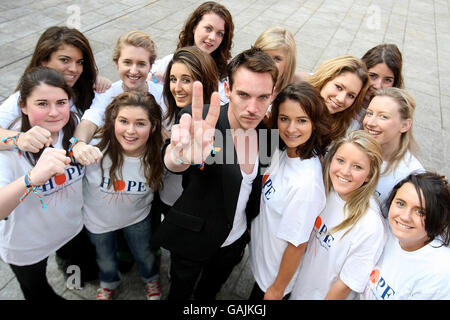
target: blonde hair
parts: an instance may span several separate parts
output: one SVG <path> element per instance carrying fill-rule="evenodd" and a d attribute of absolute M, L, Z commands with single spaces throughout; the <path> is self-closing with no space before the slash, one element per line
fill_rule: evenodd
<path fill-rule="evenodd" d="M 121 51 L 125 45 L 129 45 L 146 49 L 150 55 L 149 62 L 151 66 L 153 64 L 157 56 L 156 51 L 156 46 L 154 42 L 149 35 L 141 31 L 134 30 L 122 35 L 121 35 L 117 41 L 116 45 L 113 50 L 113 54 L 112 57 L 114 62 L 117 63 L 120 57 Z"/>
<path fill-rule="evenodd" d="M 333 139 L 336 139 L 344 135 L 352 120 L 362 108 L 362 104 L 367 90 L 370 84 L 368 78 L 368 73 L 365 64 L 359 59 L 352 56 L 342 56 L 326 60 L 322 63 L 314 74 L 306 80 L 320 91 L 330 81 L 346 72 L 350 72 L 357 75 L 362 83 L 362 87 L 353 104 L 349 108 L 331 115 L 333 121 L 332 125 Z"/>
<path fill-rule="evenodd" d="M 389 97 L 395 101 L 398 106 L 398 111 L 402 120 L 411 119 L 411 123 L 413 121 L 413 117 L 416 106 L 416 103 L 414 99 L 406 90 L 393 87 L 378 90 L 374 93 L 374 97 L 377 96 L 382 96 Z M 389 161 L 386 167 L 382 173 L 383 175 L 396 168 L 408 150 L 413 154 L 417 149 L 417 144 L 413 136 L 412 127 L 409 130 L 401 134 L 400 140 L 400 144 L 398 148 Z"/>
<path fill-rule="evenodd" d="M 364 182 L 362 186 L 350 193 L 349 198 L 344 207 L 344 220 L 338 225 L 329 231 L 330 234 L 341 230 L 347 229 L 343 235 L 342 238 L 355 226 L 366 213 L 370 206 L 370 200 L 375 191 L 379 179 L 382 161 L 381 152 L 381 148 L 378 142 L 366 132 L 362 130 L 356 130 L 348 133 L 336 141 L 332 146 L 325 158 L 323 166 L 324 175 L 324 184 L 327 195 L 334 190 L 330 176 L 330 166 L 336 152 L 343 145 L 349 143 L 354 145 L 368 156 L 370 163 L 370 170 L 368 175 L 369 181 Z"/>
<path fill-rule="evenodd" d="M 286 64 L 284 72 L 280 79 L 280 83 L 276 83 L 276 91 L 280 92 L 289 84 L 293 82 L 296 66 L 296 45 L 294 37 L 290 31 L 283 27 L 279 26 L 274 26 L 267 29 L 262 33 L 258 37 L 253 46 L 260 49 L 264 51 L 269 50 L 273 50 L 282 49 L 286 50 Z"/>

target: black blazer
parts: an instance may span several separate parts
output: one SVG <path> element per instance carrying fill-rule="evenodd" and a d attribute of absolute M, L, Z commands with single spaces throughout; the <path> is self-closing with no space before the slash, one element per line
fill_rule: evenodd
<path fill-rule="evenodd" d="M 194 261 L 205 261 L 221 246 L 229 234 L 232 227 L 241 185 L 242 177 L 230 130 L 230 126 L 227 115 L 228 105 L 222 106 L 216 127 L 223 137 L 215 139 L 214 147 L 218 147 L 222 149 L 214 156 L 219 157 L 223 155 L 224 163 L 226 153 L 233 152 L 234 161 L 230 164 L 205 164 L 202 171 L 198 166 L 192 166 L 183 172 L 183 191 L 181 195 L 167 214 L 153 236 L 154 244 L 165 248 L 178 255 Z M 252 191 L 249 198 L 246 209 L 248 227 L 259 212 L 262 183 L 260 164 L 258 164 L 258 173 L 253 182 Z M 191 115 L 191 106 L 182 109 L 177 118 L 177 124 L 182 114 L 187 112 Z M 205 118 L 210 106 L 206 105 L 203 112 L 203 118 Z M 168 139 L 163 149 L 163 157 L 170 142 Z M 227 139 L 230 139 L 228 145 L 233 146 L 232 150 L 227 150 Z"/>

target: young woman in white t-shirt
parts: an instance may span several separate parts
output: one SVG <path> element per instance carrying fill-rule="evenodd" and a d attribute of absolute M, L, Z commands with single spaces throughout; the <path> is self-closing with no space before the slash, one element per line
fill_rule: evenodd
<path fill-rule="evenodd" d="M 149 73 L 153 63 L 156 58 L 156 48 L 155 44 L 148 34 L 140 31 L 134 30 L 121 35 L 117 41 L 113 51 L 113 58 L 118 70 L 120 80 L 112 84 L 111 88 L 102 94 L 96 95 L 90 108 L 84 112 L 82 120 L 76 129 L 74 136 L 76 139 L 73 146 L 73 153 L 76 160 L 83 165 L 89 165 L 101 159 L 102 154 L 98 148 L 92 148 L 88 144 L 92 138 L 96 130 L 104 124 L 104 113 L 106 108 L 111 102 L 113 98 L 124 92 L 135 90 L 135 91 L 148 92 L 153 95 L 159 105 L 161 104 L 162 92 L 162 85 L 146 79 Z"/>
<path fill-rule="evenodd" d="M 116 230 L 122 230 L 129 248 L 138 264 L 139 271 L 145 284 L 147 300 L 160 300 L 159 268 L 151 248 L 150 209 L 154 192 L 161 187 L 163 170 L 161 151 L 163 141 L 161 131 L 162 113 L 153 96 L 147 92 L 130 91 L 121 94 L 114 98 L 105 110 L 105 123 L 96 136 L 101 139 L 97 145 L 104 155 L 100 162 L 87 167 L 83 188 L 83 217 L 90 239 L 96 248 L 99 271 L 100 287 L 97 292 L 97 300 L 111 300 L 114 291 L 120 283 L 117 255 Z"/>
<path fill-rule="evenodd" d="M 381 147 L 382 157 L 383 161 L 381 174 L 377 185 L 376 192 L 382 205 L 383 205 L 395 184 L 410 174 L 415 171 L 424 171 L 423 167 L 413 154 L 415 143 L 412 131 L 413 120 L 413 116 L 416 104 L 414 100 L 405 90 L 392 87 L 376 91 L 367 109 L 363 122 L 364 130 L 376 139 Z M 387 208 L 382 208 L 383 212 L 387 212 Z"/>
<path fill-rule="evenodd" d="M 386 238 L 386 233 L 384 221 L 372 195 L 379 177 L 381 162 L 381 151 L 378 143 L 368 134 L 361 130 L 357 130 L 348 133 L 333 144 L 325 159 L 323 167 L 324 183 L 327 196 L 325 208 L 316 219 L 306 250 L 300 265 L 299 272 L 290 299 L 300 300 L 309 299 L 352 299 L 363 291 L 369 278 L 370 273 L 381 254 Z"/>
<path fill-rule="evenodd" d="M 325 153 L 329 140 L 330 125 L 326 116 L 326 107 L 318 91 L 307 82 L 297 84 L 290 84 L 278 94 L 272 105 L 272 116 L 270 120 L 270 127 L 279 130 L 280 142 L 279 149 L 272 158 L 272 164 L 264 175 L 261 199 L 261 212 L 253 221 L 251 227 L 250 258 L 253 274 L 256 281 L 249 300 L 280 300 L 290 293 L 294 284 L 296 273 L 316 218 L 324 208 L 326 200 L 320 159 Z"/>
<path fill-rule="evenodd" d="M 4 150 L 0 152 L 0 218 L 5 220 L 0 220 L 0 258 L 10 265 L 27 300 L 53 300 L 62 298 L 53 291 L 46 278 L 47 257 L 76 237 L 83 228 L 81 211 L 82 197 L 82 179 L 84 175 L 84 168 L 73 162 L 67 155 L 69 142 L 77 122 L 75 115 L 70 111 L 70 100 L 73 96 L 73 91 L 65 81 L 62 74 L 51 68 L 38 67 L 31 70 L 23 75 L 20 81 L 20 101 L 22 117 L 15 127 L 22 133 L 37 125 L 50 133 L 51 146 L 34 153 L 18 150 Z M 16 141 L 11 138 L 16 146 Z"/>
<path fill-rule="evenodd" d="M 73 89 L 75 96 L 70 102 L 71 111 L 78 113 L 81 116 L 85 110 L 89 108 L 95 95 L 95 92 L 101 93 L 107 90 L 111 85 L 111 81 L 103 77 L 97 76 L 97 67 L 95 63 L 93 52 L 88 40 L 79 30 L 70 28 L 63 26 L 52 26 L 44 31 L 36 44 L 33 55 L 28 65 L 25 69 L 24 74 L 35 67 L 44 66 L 54 69 L 62 73 L 66 82 Z M 13 94 L 0 105 L 0 139 L 10 136 L 17 135 L 19 132 L 10 129 L 12 122 L 21 116 L 20 101 L 20 87 L 18 86 Z M 21 150 L 31 152 L 37 152 L 44 147 L 49 145 L 50 133 L 46 130 L 36 125 L 35 127 L 19 136 L 17 145 Z M 0 144 L 0 149 L 8 149 L 13 147 L 11 141 L 5 144 Z"/>
<path fill-rule="evenodd" d="M 430 172 L 412 174 L 399 182 L 392 191 L 387 201 L 387 207 L 389 208 L 388 219 L 391 232 L 381 257 L 372 272 L 365 291 L 361 296 L 362 299 L 393 300 L 450 300 L 450 189 L 446 178 Z"/>
<path fill-rule="evenodd" d="M 221 99 L 221 105 L 225 104 L 229 101 L 225 94 L 224 83 L 227 79 L 227 64 L 231 57 L 231 49 L 234 30 L 234 26 L 231 14 L 225 6 L 215 1 L 207 1 L 198 6 L 187 19 L 179 35 L 179 40 L 176 49 L 191 46 L 195 46 L 212 57 L 216 65 L 218 72 L 218 89 Z M 173 55 L 170 54 L 160 59 L 156 60 L 151 70 L 150 78 L 157 77 L 161 82 L 166 72 L 168 63 L 171 61 Z"/>

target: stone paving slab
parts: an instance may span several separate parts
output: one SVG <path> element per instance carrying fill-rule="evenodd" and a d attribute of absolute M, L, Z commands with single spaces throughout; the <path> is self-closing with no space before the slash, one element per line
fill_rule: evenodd
<path fill-rule="evenodd" d="M 450 177 L 449 155 L 450 149 L 450 0 L 383 0 L 379 1 L 353 0 L 224 0 L 220 1 L 232 12 L 235 29 L 233 55 L 249 47 L 267 27 L 277 24 L 283 25 L 294 34 L 297 45 L 297 71 L 313 72 L 324 59 L 346 54 L 360 57 L 370 48 L 382 42 L 395 42 L 403 53 L 405 82 L 406 88 L 417 101 L 414 132 L 420 148 L 418 156 L 425 167 Z M 80 29 L 91 41 L 100 74 L 114 81 L 118 80 L 117 71 L 111 59 L 111 51 L 119 35 L 132 29 L 139 29 L 150 34 L 157 45 L 159 57 L 172 53 L 176 46 L 178 34 L 186 18 L 202 1 L 190 0 L 81 0 L 77 1 L 59 0 L 16 0 L 0 2 L 0 102 L 6 99 L 13 91 L 31 55 L 39 35 L 50 25 L 65 25 L 73 16 L 74 9 L 80 12 Z M 246 299 L 253 282 L 247 252 L 242 261 L 236 268 L 218 296 L 219 299 Z M 88 284 L 82 291 L 66 289 L 64 278 L 56 266 L 54 256 L 50 256 L 48 271 L 51 284 L 67 298 L 89 300 L 95 298 L 96 283 Z M 10 299 L 17 300 L 24 299 L 19 286 L 8 266 L 0 261 L 0 300 Z M 143 299 L 143 290 L 135 267 L 129 274 L 124 275 L 124 284 L 118 295 L 118 299 Z M 168 253 L 163 251 L 162 268 L 167 268 Z M 163 290 L 167 291 L 168 279 L 163 271 Z"/>

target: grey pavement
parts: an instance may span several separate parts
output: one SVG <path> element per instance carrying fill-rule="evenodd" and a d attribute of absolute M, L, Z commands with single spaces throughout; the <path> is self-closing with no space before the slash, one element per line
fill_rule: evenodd
<path fill-rule="evenodd" d="M 381 43 L 395 43 L 403 53 L 405 86 L 417 102 L 414 124 L 414 133 L 419 146 L 418 157 L 426 168 L 450 177 L 449 155 L 450 151 L 450 0 L 445 0 L 226 0 L 221 2 L 232 12 L 235 29 L 233 55 L 249 47 L 266 28 L 273 25 L 285 25 L 295 36 L 297 47 L 297 71 L 313 72 L 323 60 L 333 57 L 348 54 L 360 57 L 370 48 Z M 0 1 L 0 103 L 11 94 L 30 59 L 37 39 L 46 28 L 53 25 L 66 25 L 78 27 L 88 38 L 93 48 L 100 74 L 114 81 L 119 79 L 111 57 L 113 47 L 117 38 L 123 33 L 137 28 L 148 33 L 158 46 L 158 56 L 162 57 L 175 51 L 179 32 L 186 18 L 203 1 L 185 0 L 82 0 L 76 1 L 54 0 L 32 1 L 24 0 L 4 1 Z M 247 253 L 218 295 L 218 299 L 246 299 L 253 284 Z M 71 290 L 67 288 L 62 274 L 56 266 L 55 259 L 52 255 L 49 260 L 48 279 L 56 291 L 68 299 L 95 299 L 97 283 L 89 283 L 81 290 Z M 23 299 L 18 283 L 8 266 L 0 261 L 0 300 L 10 299 L 17 300 Z M 130 273 L 125 274 L 117 299 L 144 299 L 144 290 L 135 267 Z M 168 253 L 163 250 L 162 261 L 162 286 L 164 298 L 168 289 L 167 269 Z"/>

